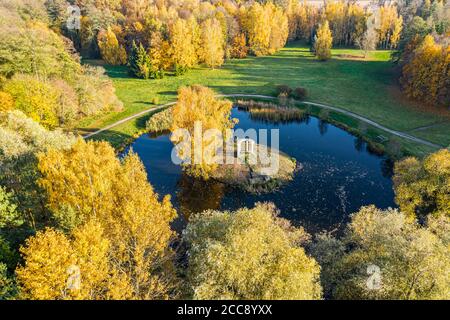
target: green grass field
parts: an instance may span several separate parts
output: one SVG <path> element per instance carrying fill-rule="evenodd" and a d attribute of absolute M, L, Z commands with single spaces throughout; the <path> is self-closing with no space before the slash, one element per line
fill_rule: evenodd
<path fill-rule="evenodd" d="M 126 67 L 105 66 L 109 76 L 113 79 L 117 95 L 123 102 L 125 107 L 123 111 L 85 119 L 78 124 L 79 132 L 85 132 L 100 128 L 155 105 L 175 100 L 178 87 L 183 85 L 200 84 L 214 89 L 217 93 L 230 94 L 240 93 L 274 95 L 276 85 L 286 84 L 292 87 L 301 86 L 306 88 L 309 93 L 307 100 L 336 106 L 360 114 L 394 130 L 403 131 L 447 147 L 450 143 L 450 117 L 433 111 L 422 111 L 417 104 L 406 100 L 402 95 L 396 80 L 397 76 L 389 59 L 390 51 L 378 51 L 370 53 L 367 59 L 361 59 L 361 51 L 353 49 L 333 49 L 333 59 L 325 62 L 317 61 L 310 53 L 308 47 L 292 43 L 273 56 L 259 57 L 250 57 L 245 59 L 228 61 L 219 69 L 196 68 L 181 76 L 169 76 L 159 80 L 145 80 L 132 78 L 128 75 Z M 98 135 L 95 139 L 106 139 L 117 147 L 122 145 L 143 130 L 147 116 L 130 121 Z M 404 141 L 404 145 L 411 153 L 420 155 L 432 151 L 428 148 Z M 98 63 L 98 61 L 89 61 L 89 63 Z"/>

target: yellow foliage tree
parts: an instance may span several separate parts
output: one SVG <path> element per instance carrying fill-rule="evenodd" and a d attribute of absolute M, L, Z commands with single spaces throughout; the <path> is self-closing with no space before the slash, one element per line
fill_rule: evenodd
<path fill-rule="evenodd" d="M 201 49 L 200 58 L 207 66 L 212 68 L 217 67 L 222 65 L 224 61 L 224 40 L 223 33 L 220 22 L 216 19 L 207 19 L 200 25 L 201 31 L 201 43 L 200 47 Z"/>
<path fill-rule="evenodd" d="M 263 55 L 268 53 L 268 49 L 270 44 L 270 36 L 271 32 L 270 25 L 267 24 L 270 19 L 268 13 L 260 3 L 255 2 L 246 12 L 242 20 L 243 28 L 246 32 L 248 38 L 248 42 L 251 52 L 257 56 Z"/>
<path fill-rule="evenodd" d="M 58 107 L 59 92 L 49 83 L 45 81 L 41 81 L 39 78 L 27 75 L 17 75 L 5 84 L 3 90 L 14 98 L 14 108 L 23 111 L 28 116 L 37 122 L 48 128 L 52 128 L 57 126 L 59 122 L 56 112 Z"/>
<path fill-rule="evenodd" d="M 270 2 L 262 5 L 257 2 L 255 2 L 247 9 L 242 8 L 240 14 L 241 18 L 242 28 L 247 35 L 249 48 L 252 53 L 257 56 L 268 54 L 272 54 L 284 46 L 287 40 L 289 33 L 289 26 L 287 13 L 277 6 Z"/>
<path fill-rule="evenodd" d="M 197 52 L 198 46 L 198 26 L 194 19 L 187 20 L 183 19 L 177 19 L 170 29 L 170 42 L 172 50 L 172 61 L 177 73 L 184 73 L 187 69 L 196 65 L 198 61 L 198 56 Z"/>
<path fill-rule="evenodd" d="M 240 33 L 233 38 L 230 51 L 230 56 L 233 58 L 237 58 L 241 59 L 246 57 L 248 53 L 248 49 L 246 40 L 245 35 L 244 33 Z"/>
<path fill-rule="evenodd" d="M 404 66 L 402 72 L 401 82 L 405 92 L 410 97 L 434 105 L 447 105 L 450 98 L 450 89 L 449 85 L 450 73 L 450 46 L 446 46 L 435 43 L 433 36 L 427 35 L 420 46 L 414 50 L 410 59 Z"/>
<path fill-rule="evenodd" d="M 288 221 L 277 217 L 277 212 L 273 205 L 267 204 L 258 204 L 254 209 L 241 209 L 235 212 L 206 211 L 191 218 L 185 233 L 185 239 L 189 246 L 189 256 L 188 279 L 194 299 L 321 299 L 321 288 L 319 278 L 320 267 L 315 260 L 307 256 L 300 244 L 309 237 L 303 230 L 291 227 Z"/>
<path fill-rule="evenodd" d="M 113 148 L 105 142 L 86 142 L 80 138 L 69 150 L 61 151 L 53 149 L 38 156 L 38 168 L 43 176 L 38 183 L 47 191 L 48 206 L 61 226 L 71 231 L 74 227 L 84 225 L 94 219 L 99 223 L 109 244 L 108 254 L 112 265 L 111 270 L 118 277 L 112 280 L 122 287 L 132 287 L 129 297 L 142 299 L 167 298 L 171 291 L 171 259 L 172 253 L 168 246 L 173 236 L 170 224 L 177 214 L 170 204 L 170 196 L 165 196 L 162 202 L 158 201 L 158 196 L 148 182 L 145 170 L 137 155 L 131 153 L 121 162 L 116 156 Z M 121 290 L 114 292 L 110 297 L 117 297 Z"/>
<path fill-rule="evenodd" d="M 102 58 L 109 64 L 114 65 L 122 65 L 126 64 L 127 60 L 127 55 L 124 47 L 120 45 L 116 36 L 112 29 L 108 27 L 107 31 L 103 30 L 99 33 L 97 38 L 98 44 Z"/>
<path fill-rule="evenodd" d="M 400 34 L 402 29 L 403 21 L 402 17 L 397 12 L 396 6 L 390 5 L 385 5 L 380 7 L 379 11 L 380 15 L 379 32 L 379 41 L 382 48 L 389 48 L 391 49 L 396 47 L 400 38 Z"/>
<path fill-rule="evenodd" d="M 24 265 L 17 268 L 16 273 L 20 288 L 21 297 L 27 299 L 87 299 L 128 298 L 132 297 L 132 290 L 130 286 L 123 286 L 119 277 L 115 276 L 118 271 L 109 256 L 110 242 L 106 239 L 102 228 L 98 222 L 92 220 L 84 225 L 74 229 L 71 235 L 67 236 L 51 228 L 39 232 L 33 237 L 28 239 L 25 246 L 20 249 L 25 261 Z M 120 289 L 120 296 L 115 292 Z"/>
<path fill-rule="evenodd" d="M 75 264 L 76 258 L 72 249 L 70 242 L 63 233 L 50 229 L 39 232 L 34 237 L 30 237 L 26 242 L 26 246 L 21 248 L 21 252 L 24 258 L 25 264 L 16 270 L 17 277 L 21 290 L 22 298 L 51 300 L 58 299 L 62 299 L 70 297 L 70 293 L 67 288 L 67 273 L 70 266 Z"/>
<path fill-rule="evenodd" d="M 151 45 L 149 51 L 149 55 L 151 66 L 150 73 L 156 78 L 162 78 L 165 71 L 169 70 L 171 66 L 171 57 L 170 59 L 171 52 L 171 48 L 169 42 L 163 39 L 160 32 L 153 32 L 151 38 L 151 42 L 150 40 Z"/>
<path fill-rule="evenodd" d="M 402 212 L 413 218 L 417 216 L 424 216 L 428 214 L 441 215 L 439 214 L 450 216 L 450 151 L 447 149 L 443 149 L 430 155 L 422 161 L 415 158 L 408 158 L 396 163 L 395 170 L 395 174 L 393 178 L 396 196 L 396 201 Z"/>
<path fill-rule="evenodd" d="M 288 17 L 281 7 L 276 6 L 269 2 L 266 6 L 265 10 L 269 11 L 270 21 L 270 28 L 271 32 L 270 34 L 269 49 L 269 53 L 272 54 L 285 46 L 288 36 L 289 32 Z"/>
<path fill-rule="evenodd" d="M 325 21 L 319 26 L 316 37 L 315 36 L 314 48 L 316 56 L 321 60 L 327 60 L 331 58 L 331 51 L 333 39 L 332 36 L 329 26 L 328 21 Z"/>
<path fill-rule="evenodd" d="M 174 133 L 172 137 L 175 144 L 183 143 L 178 148 L 178 156 L 184 160 L 188 160 L 183 165 L 186 172 L 191 175 L 208 179 L 210 175 L 217 167 L 217 163 L 213 160 L 217 155 L 215 151 L 223 145 L 213 137 L 207 137 L 203 134 L 210 129 L 215 129 L 224 136 L 225 130 L 233 127 L 234 123 L 230 118 L 232 103 L 227 100 L 219 100 L 215 98 L 215 94 L 211 89 L 196 85 L 189 87 L 183 87 L 179 89 L 177 102 L 173 109 L 173 121 L 171 131 Z M 179 129 L 184 130 L 188 133 L 191 138 L 189 143 L 183 142 L 183 137 Z"/>
<path fill-rule="evenodd" d="M 414 222 L 410 222 L 403 213 L 390 209 L 383 211 L 373 206 L 362 207 L 353 217 L 345 232 L 344 236 L 339 239 L 321 235 L 310 250 L 322 267 L 321 273 L 322 283 L 326 292 L 335 299 L 371 299 L 404 300 L 449 299 L 450 293 L 448 289 L 450 285 L 450 249 L 447 236 L 444 230 L 449 230 L 450 222 L 449 218 L 441 216 L 440 219 L 429 219 L 427 226 L 422 226 Z"/>
<path fill-rule="evenodd" d="M 289 21 L 290 29 L 290 38 L 295 39 L 303 39 L 308 41 L 310 40 L 315 26 L 319 18 L 319 11 L 317 7 L 306 3 L 307 2 L 303 2 L 298 4 L 296 2 L 293 6 Z"/>

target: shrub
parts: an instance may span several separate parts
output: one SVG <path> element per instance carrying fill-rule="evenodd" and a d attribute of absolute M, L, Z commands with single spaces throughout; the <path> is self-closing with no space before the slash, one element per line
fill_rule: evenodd
<path fill-rule="evenodd" d="M 327 109 L 321 109 L 318 115 L 320 119 L 324 120 L 328 120 L 330 116 L 330 111 Z"/>
<path fill-rule="evenodd" d="M 100 67 L 84 66 L 83 68 L 83 72 L 77 79 L 75 86 L 79 101 L 81 114 L 87 116 L 99 113 L 99 112 L 116 111 L 120 111 L 124 105 L 122 103 L 115 94 L 115 89 L 112 82 L 106 74 L 104 69 Z"/>
<path fill-rule="evenodd" d="M 292 89 L 287 85 L 278 85 L 276 89 L 277 89 L 277 96 L 281 96 L 279 95 L 284 94 L 287 96 L 288 96 L 292 93 Z"/>
<path fill-rule="evenodd" d="M 146 130 L 149 132 L 160 132 L 164 131 L 169 130 L 172 124 L 172 109 L 168 108 L 153 115 L 147 120 L 146 125 Z"/>
<path fill-rule="evenodd" d="M 14 108 L 23 111 L 28 116 L 49 129 L 58 125 L 58 119 L 56 114 L 56 110 L 58 106 L 58 93 L 56 89 L 50 85 L 50 83 L 42 81 L 37 77 L 29 75 L 16 75 L 9 81 L 8 81 L 4 87 L 5 92 L 11 96 L 14 100 Z"/>
<path fill-rule="evenodd" d="M 152 98 L 151 103 L 157 105 L 159 104 L 159 97 L 156 96 Z"/>
<path fill-rule="evenodd" d="M 278 95 L 278 104 L 281 106 L 286 106 L 288 103 L 288 94 L 283 92 Z"/>
<path fill-rule="evenodd" d="M 307 96 L 307 90 L 305 88 L 301 87 L 297 87 L 296 89 L 295 87 L 294 94 L 293 92 L 294 97 L 300 100 L 304 100 Z"/>

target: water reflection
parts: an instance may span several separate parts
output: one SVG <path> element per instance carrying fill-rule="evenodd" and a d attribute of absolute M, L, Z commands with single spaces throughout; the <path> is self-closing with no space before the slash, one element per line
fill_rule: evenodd
<path fill-rule="evenodd" d="M 221 203 L 225 193 L 225 185 L 219 182 L 212 180 L 204 181 L 192 178 L 184 174 L 182 174 L 180 179 L 177 184 L 178 188 L 176 195 L 176 199 L 179 206 L 184 217 L 188 222 L 190 214 L 201 212 L 208 209 L 216 210 L 220 208 Z"/>

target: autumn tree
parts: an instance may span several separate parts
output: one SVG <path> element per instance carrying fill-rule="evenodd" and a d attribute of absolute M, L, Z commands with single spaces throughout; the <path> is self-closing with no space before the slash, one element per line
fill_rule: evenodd
<path fill-rule="evenodd" d="M 368 52 L 376 49 L 376 48 L 378 41 L 378 33 L 376 29 L 376 24 L 375 17 L 369 17 L 367 20 L 366 31 L 358 37 L 355 41 L 357 45 L 360 49 L 364 51 L 364 57 L 367 57 Z"/>
<path fill-rule="evenodd" d="M 269 2 L 266 6 L 266 10 L 270 11 L 269 12 L 270 20 L 270 28 L 271 30 L 270 34 L 269 49 L 269 55 L 274 53 L 285 46 L 288 37 L 289 29 L 288 23 L 288 19 L 286 14 L 281 7 L 276 6 Z"/>
<path fill-rule="evenodd" d="M 424 227 L 409 221 L 405 215 L 396 210 L 390 209 L 383 211 L 373 206 L 362 207 L 360 211 L 352 216 L 352 220 L 342 238 L 338 239 L 325 235 L 320 235 L 312 248 L 312 253 L 322 267 L 321 278 L 325 293 L 335 299 L 393 299 L 397 300 L 448 299 L 449 293 L 448 288 L 450 284 L 448 276 L 450 269 L 450 258 L 448 242 L 448 237 L 442 237 L 443 233 L 435 231 L 443 227 L 448 229 L 450 222 L 446 216 L 447 221 L 430 221 L 430 226 Z"/>
<path fill-rule="evenodd" d="M 114 65 L 122 65 L 126 63 L 127 59 L 126 51 L 122 45 L 120 45 L 115 34 L 109 26 L 107 30 L 103 30 L 98 34 L 97 38 L 98 44 L 102 58 L 109 64 Z"/>
<path fill-rule="evenodd" d="M 387 48 L 391 49 L 396 47 L 398 43 L 402 29 L 403 21 L 402 16 L 398 15 L 396 7 L 391 5 L 385 5 L 380 7 L 379 11 L 380 15 L 379 34 L 379 40 L 381 48 Z"/>
<path fill-rule="evenodd" d="M 49 229 L 45 232 L 40 232 L 34 237 L 27 239 L 26 243 L 26 247 L 21 250 L 25 260 L 25 267 L 19 267 L 16 271 L 17 277 L 20 284 L 21 293 L 23 298 L 38 299 L 62 299 L 66 297 L 67 293 L 67 274 L 68 268 L 76 262 L 74 258 L 72 249 L 68 240 L 63 233 Z"/>
<path fill-rule="evenodd" d="M 58 125 L 58 119 L 56 114 L 56 110 L 58 105 L 58 92 L 48 83 L 42 82 L 36 77 L 25 75 L 21 75 L 13 78 L 13 80 L 7 82 L 4 88 L 5 92 L 9 94 L 14 100 L 14 108 L 23 111 L 28 116 L 48 128 L 52 128 Z"/>
<path fill-rule="evenodd" d="M 450 151 L 447 149 L 443 149 L 430 155 L 421 161 L 415 158 L 410 157 L 396 163 L 395 168 L 395 173 L 393 178 L 397 203 L 401 211 L 410 217 L 423 217 L 430 214 L 435 215 L 450 215 Z"/>
<path fill-rule="evenodd" d="M 248 39 L 248 44 L 251 51 L 254 55 L 258 56 L 262 55 L 267 54 L 270 42 L 270 27 L 266 21 L 270 21 L 270 19 L 267 12 L 262 5 L 256 2 L 247 10 L 243 19 L 243 28 L 246 32 Z"/>
<path fill-rule="evenodd" d="M 449 102 L 450 96 L 449 78 L 450 70 L 450 46 L 443 44 L 436 43 L 432 35 L 427 35 L 424 39 L 421 45 L 416 48 L 412 53 L 409 61 L 407 61 L 402 70 L 402 76 L 400 80 L 406 94 L 415 99 L 421 100 L 433 105 L 444 105 Z"/>
<path fill-rule="evenodd" d="M 135 154 L 130 154 L 121 161 L 116 156 L 113 148 L 105 142 L 86 142 L 80 138 L 69 150 L 60 150 L 52 149 L 40 155 L 38 167 L 43 177 L 38 181 L 47 194 L 47 205 L 60 227 L 69 230 L 84 226 L 94 220 L 98 222 L 109 245 L 108 254 L 111 260 L 111 270 L 118 273 L 114 279 L 131 290 L 128 297 L 143 299 L 166 298 L 171 294 L 173 289 L 171 280 L 173 276 L 171 264 L 172 252 L 168 246 L 173 236 L 169 223 L 177 216 L 167 196 L 160 202 L 156 193 L 148 182 L 146 173 L 142 163 Z"/>
<path fill-rule="evenodd" d="M 305 2 L 300 3 L 294 2 L 291 7 L 291 11 L 288 11 L 289 19 L 289 29 L 290 39 L 302 39 L 310 42 L 316 25 L 319 18 L 319 9 L 315 6 L 309 4 Z"/>
<path fill-rule="evenodd" d="M 217 19 L 207 19 L 200 25 L 201 31 L 201 49 L 200 58 L 207 66 L 212 68 L 217 67 L 222 65 L 224 61 L 224 41 L 222 29 L 220 23 Z"/>
<path fill-rule="evenodd" d="M 197 53 L 199 39 L 198 26 L 194 19 L 187 20 L 183 19 L 179 19 L 170 27 L 170 42 L 172 49 L 172 60 L 177 74 L 183 74 L 187 69 L 196 65 L 198 61 L 198 51 Z"/>
<path fill-rule="evenodd" d="M 36 181 L 39 175 L 36 156 L 37 152 L 44 152 L 51 148 L 62 149 L 70 147 L 74 141 L 73 135 L 65 134 L 58 130 L 53 131 L 49 131 L 17 110 L 0 113 L 0 168 L 0 185 L 4 186 L 2 198 L 9 203 L 5 208 L 2 217 L 10 221 L 8 225 L 17 217 L 23 222 L 22 227 L 26 229 L 28 234 L 32 230 L 39 228 L 44 224 L 49 223 L 48 218 L 48 210 L 45 206 L 45 196 L 41 188 L 37 185 Z"/>
<path fill-rule="evenodd" d="M 77 94 L 79 102 L 79 113 L 83 116 L 95 115 L 102 112 L 121 111 L 123 107 L 122 102 L 117 98 L 114 86 L 110 78 L 105 73 L 105 69 L 99 67 L 87 66 L 83 66 L 83 72 L 77 78 L 77 82 L 74 88 Z"/>
<path fill-rule="evenodd" d="M 314 44 L 315 55 L 317 56 L 319 60 L 327 60 L 331 58 L 331 50 L 333 38 L 329 26 L 328 21 L 324 21 L 319 27 L 316 34 Z"/>
<path fill-rule="evenodd" d="M 242 26 L 247 35 L 249 48 L 251 52 L 257 56 L 268 54 L 272 54 L 284 46 L 288 37 L 289 29 L 287 16 L 285 12 L 279 7 L 270 2 L 263 5 L 256 2 L 251 5 L 247 11 L 243 15 L 242 22 Z"/>
<path fill-rule="evenodd" d="M 329 29 L 333 31 L 333 44 L 340 45 L 344 44 L 346 31 L 345 28 L 347 5 L 344 1 L 331 1 L 326 3 L 323 9 L 323 14 Z M 318 29 L 320 30 L 321 25 Z M 323 22 L 322 25 L 323 28 Z"/>
<path fill-rule="evenodd" d="M 169 70 L 172 64 L 171 57 L 171 50 L 169 41 L 164 40 L 160 32 L 153 32 L 151 38 L 151 46 L 149 50 L 149 58 L 151 63 L 150 72 L 151 77 L 158 79 L 164 77 L 165 71 Z"/>
<path fill-rule="evenodd" d="M 64 41 L 60 36 L 50 29 L 43 23 L 35 20 L 27 22 L 20 18 L 19 14 L 11 9 L 10 11 L 0 10 L 0 61 L 2 61 L 0 68 L 0 74 L 10 77 L 16 74 L 22 73 L 48 77 L 58 77 L 69 80 L 74 78 L 81 68 L 76 56 L 72 55 L 69 51 L 70 47 L 69 43 Z"/>
<path fill-rule="evenodd" d="M 241 59 L 246 57 L 248 53 L 248 49 L 246 40 L 245 35 L 244 33 L 240 33 L 234 37 L 231 44 L 230 55 L 232 58 L 236 58 Z"/>
<path fill-rule="evenodd" d="M 186 230 L 184 239 L 187 243 L 189 252 L 188 279 L 193 299 L 321 299 L 321 288 L 319 282 L 319 265 L 306 254 L 301 244 L 308 236 L 304 230 L 292 227 L 286 220 L 277 217 L 278 213 L 274 206 L 270 204 L 259 204 L 253 209 L 241 209 L 234 212 L 207 211 L 192 217 Z"/>
<path fill-rule="evenodd" d="M 39 118 L 48 128 L 56 125 L 71 125 L 72 120 L 104 111 L 117 110 L 121 104 L 116 97 L 111 80 L 97 70 L 102 69 L 80 64 L 80 59 L 71 41 L 60 34 L 57 30 L 53 31 L 48 25 L 49 21 L 46 9 L 54 10 L 53 4 L 58 7 L 61 3 L 51 3 L 44 1 L 33 2 L 19 1 L 8 5 L 0 4 L 0 58 L 2 62 L 0 68 L 0 76 L 6 78 L 5 86 L 12 81 L 16 91 L 16 95 L 23 91 L 18 82 L 30 83 L 30 89 L 21 94 L 21 98 L 13 96 L 15 104 L 20 104 L 20 109 L 35 119 Z M 58 21 L 54 11 L 50 12 L 52 21 Z M 33 110 L 38 104 L 41 106 L 40 110 Z M 67 5 L 63 3 L 64 13 Z M 90 30 L 96 34 L 99 30 Z"/>
<path fill-rule="evenodd" d="M 218 134 L 225 135 L 225 130 L 233 127 L 234 123 L 230 118 L 232 103 L 227 100 L 220 100 L 216 98 L 214 93 L 211 89 L 197 85 L 189 87 L 183 87 L 179 89 L 177 102 L 173 108 L 172 139 L 175 144 L 179 144 L 178 149 L 178 156 L 184 161 L 183 166 L 186 172 L 191 175 L 208 179 L 210 175 L 217 167 L 216 156 L 218 156 L 217 151 L 222 146 L 220 137 L 203 135 L 208 129 L 216 129 Z M 191 138 L 189 142 L 184 141 L 184 132 L 185 129 Z"/>
<path fill-rule="evenodd" d="M 35 236 L 28 239 L 25 246 L 20 249 L 26 263 L 16 270 L 20 290 L 21 298 L 30 299 L 107 299 L 119 289 L 129 289 L 123 291 L 121 297 L 113 298 L 126 298 L 131 296 L 130 288 L 122 287 L 117 288 L 116 283 L 112 278 L 114 274 L 113 266 L 109 258 L 109 241 L 105 239 L 103 231 L 99 223 L 92 221 L 75 229 L 72 235 L 67 236 L 60 232 L 50 228 L 39 232 Z"/>

